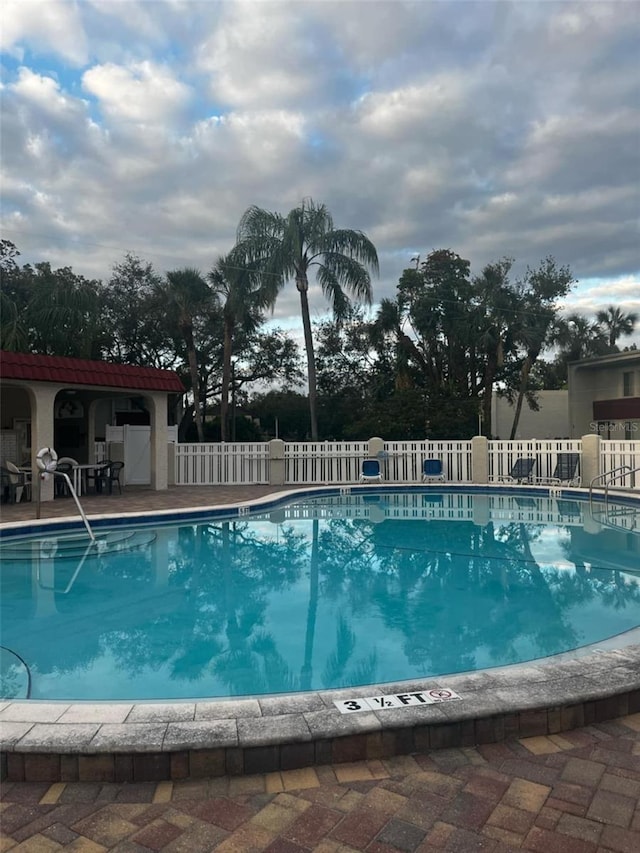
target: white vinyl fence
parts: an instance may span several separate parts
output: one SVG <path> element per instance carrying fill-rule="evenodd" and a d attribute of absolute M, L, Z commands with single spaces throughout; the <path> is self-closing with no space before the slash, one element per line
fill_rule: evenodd
<path fill-rule="evenodd" d="M 359 442 L 311 442 L 285 443 L 285 483 L 290 484 L 319 484 L 357 482 L 360 473 L 361 461 L 369 456 L 369 444 L 366 440 Z"/>
<path fill-rule="evenodd" d="M 500 477 L 508 476 L 513 466 L 519 458 L 536 458 L 536 465 L 532 473 L 533 479 L 552 477 L 556 466 L 558 453 L 576 452 L 580 453 L 582 448 L 582 439 L 568 440 L 564 439 L 542 440 L 533 439 L 529 440 L 515 440 L 511 441 L 495 440 L 489 442 L 489 480 L 496 480 Z"/>
<path fill-rule="evenodd" d="M 601 455 L 600 470 L 604 473 L 626 466 L 627 471 L 617 471 L 615 484 L 634 488 L 636 483 L 640 483 L 640 471 L 636 471 L 640 466 L 640 441 L 624 440 L 602 440 L 601 445 Z"/>
<path fill-rule="evenodd" d="M 269 443 L 263 442 L 249 443 L 193 443 L 175 445 L 175 471 L 176 483 L 182 485 L 216 485 L 225 484 L 232 485 L 269 484 Z"/>
<path fill-rule="evenodd" d="M 276 461 L 287 485 L 349 484 L 358 482 L 363 460 L 374 456 L 380 460 L 383 483 L 420 483 L 423 460 L 436 457 L 442 461 L 446 480 L 451 483 L 473 483 L 473 441 L 419 441 L 389 441 L 382 444 L 382 450 L 372 454 L 370 441 L 346 442 L 306 442 L 192 443 L 175 445 L 175 481 L 177 485 L 270 484 Z M 488 480 L 495 482 L 499 477 L 508 475 L 517 460 L 526 457 L 535 457 L 534 479 L 552 477 L 559 453 L 582 452 L 582 440 L 498 440 L 486 442 L 481 453 L 488 454 Z M 640 467 L 640 441 L 600 440 L 599 470 L 604 473 L 622 465 L 632 469 Z M 615 484 L 633 488 L 640 478 L 631 474 Z M 277 456 L 271 456 L 275 444 L 279 447 Z M 583 480 L 582 485 L 588 487 L 590 483 Z M 283 483 L 279 478 L 274 484 Z"/>

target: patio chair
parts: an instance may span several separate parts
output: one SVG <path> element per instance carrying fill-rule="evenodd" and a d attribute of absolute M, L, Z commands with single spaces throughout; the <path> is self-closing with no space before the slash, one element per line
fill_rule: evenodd
<path fill-rule="evenodd" d="M 113 483 L 117 484 L 119 493 L 122 494 L 122 487 L 120 479 L 121 472 L 124 467 L 124 463 L 119 461 L 111 462 L 101 468 L 97 469 L 94 473 L 95 488 L 97 492 L 102 492 L 105 488 L 109 495 L 113 493 Z"/>
<path fill-rule="evenodd" d="M 524 457 L 526 458 L 518 458 L 511 468 L 509 474 L 492 476 L 489 480 L 499 482 L 514 482 L 519 484 L 525 482 L 533 482 L 533 472 L 537 463 L 537 458 Z"/>
<path fill-rule="evenodd" d="M 103 488 L 107 481 L 109 468 L 112 464 L 110 460 L 103 460 L 96 463 L 94 469 L 87 469 L 84 475 L 87 488 L 93 483 L 94 493 L 101 493 Z"/>
<path fill-rule="evenodd" d="M 16 498 L 17 486 L 14 482 L 11 472 L 7 469 L 3 467 L 0 467 L 0 501 L 3 503 L 17 503 Z"/>
<path fill-rule="evenodd" d="M 6 470 L 8 471 L 10 478 L 15 486 L 15 503 L 19 503 L 24 495 L 28 501 L 31 497 L 31 472 L 22 471 L 13 463 L 7 460 L 5 463 Z"/>
<path fill-rule="evenodd" d="M 557 457 L 556 466 L 551 477 L 536 478 L 535 483 L 553 485 L 558 484 L 570 486 L 579 486 L 581 482 L 581 478 L 579 472 L 580 454 L 576 452 L 558 452 Z"/>
<path fill-rule="evenodd" d="M 422 474 L 422 482 L 438 481 L 445 482 L 445 477 L 441 460 L 437 459 L 427 459 L 423 461 Z"/>
<path fill-rule="evenodd" d="M 58 459 L 57 465 L 58 469 L 61 464 L 68 464 L 72 466 L 78 466 L 79 462 L 75 459 L 67 456 L 63 456 Z"/>
<path fill-rule="evenodd" d="M 66 497 L 71 495 L 66 480 L 61 476 L 54 475 L 54 493 L 55 497 Z M 71 479 L 74 465 L 71 462 L 59 460 L 56 467 L 57 474 L 66 474 Z"/>
<path fill-rule="evenodd" d="M 379 459 L 367 459 L 362 462 L 359 480 L 361 482 L 382 482 L 382 477 Z"/>

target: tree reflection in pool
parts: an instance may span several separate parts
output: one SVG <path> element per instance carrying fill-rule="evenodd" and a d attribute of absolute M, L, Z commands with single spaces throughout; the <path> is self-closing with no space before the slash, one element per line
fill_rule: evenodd
<path fill-rule="evenodd" d="M 98 545 L 92 549 L 80 533 L 3 541 L 1 583 L 2 697 L 25 698 L 30 677 L 30 698 L 76 700 L 176 699 L 270 694 L 402 681 L 532 660 L 599 642 L 640 625 L 640 587 L 633 569 L 638 563 L 638 538 L 600 526 L 585 502 L 492 494 L 411 490 L 311 498 L 243 516 L 98 531 Z"/>

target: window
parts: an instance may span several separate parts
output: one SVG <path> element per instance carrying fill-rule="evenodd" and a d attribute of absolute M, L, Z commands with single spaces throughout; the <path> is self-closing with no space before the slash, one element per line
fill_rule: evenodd
<path fill-rule="evenodd" d="M 634 376 L 633 372 L 623 372 L 623 396 L 628 397 L 634 395 Z"/>

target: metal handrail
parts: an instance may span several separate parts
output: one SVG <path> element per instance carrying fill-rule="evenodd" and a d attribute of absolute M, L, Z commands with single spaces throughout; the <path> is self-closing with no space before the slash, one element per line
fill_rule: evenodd
<path fill-rule="evenodd" d="M 616 472 L 624 470 L 628 473 L 630 473 L 632 469 L 629 465 L 622 465 L 601 474 L 595 477 L 590 481 L 589 492 L 589 499 L 590 505 L 592 504 L 593 490 L 594 486 L 597 481 L 608 477 Z M 626 473 L 624 476 L 626 477 Z"/>
<path fill-rule="evenodd" d="M 640 466 L 633 468 L 627 465 L 623 465 L 596 477 L 591 481 L 589 494 L 590 508 L 592 504 L 592 500 L 593 486 L 596 481 L 605 478 L 603 477 L 611 477 L 604 483 L 605 508 L 605 512 L 607 511 L 609 498 L 609 486 L 617 480 L 626 478 L 630 474 L 634 474 L 640 471 Z M 626 473 L 613 477 L 609 476 L 619 471 L 623 471 Z M 635 489 L 635 486 L 630 487 Z"/>
<path fill-rule="evenodd" d="M 70 478 L 67 473 L 55 470 L 52 473 L 63 478 L 66 482 L 70 492 L 75 502 L 84 524 L 86 528 L 92 543 L 95 542 L 95 536 L 89 523 L 86 515 L 80 503 Z"/>

